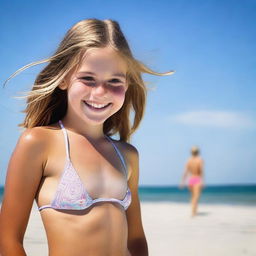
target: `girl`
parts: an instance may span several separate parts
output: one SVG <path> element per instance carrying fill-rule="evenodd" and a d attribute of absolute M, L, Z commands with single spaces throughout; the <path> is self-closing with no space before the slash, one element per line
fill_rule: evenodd
<path fill-rule="evenodd" d="M 2 256 L 17 256 L 26 255 L 23 246 L 23 239 L 34 198 L 38 206 L 47 235 L 50 256 L 64 256 L 149 255 L 141 218 L 140 203 L 138 195 L 139 165 L 139 155 L 137 149 L 128 143 L 131 135 L 138 127 L 143 116 L 146 96 L 146 89 L 141 76 L 141 72 L 157 75 L 167 75 L 173 72 L 155 73 L 133 57 L 126 40 L 117 22 L 110 20 L 87 19 L 77 23 L 68 31 L 54 55 L 48 59 L 25 66 L 12 75 L 8 80 L 21 71 L 31 66 L 46 62 L 50 62 L 39 74 L 32 89 L 28 94 L 25 120 L 20 126 L 27 128 L 20 137 L 9 162 L 0 222 L 1 237 L 0 242 Z M 129 118 L 132 107 L 134 111 L 134 123 L 130 125 Z M 120 140 L 114 140 L 109 136 L 119 134 Z"/>
<path fill-rule="evenodd" d="M 188 160 L 185 166 L 185 170 L 182 179 L 180 187 L 184 187 L 185 181 L 188 176 L 188 187 L 191 193 L 191 202 L 192 212 L 191 216 L 194 217 L 197 213 L 198 203 L 203 185 L 203 160 L 200 158 L 199 153 L 199 148 L 194 146 L 191 149 L 191 155 L 192 155 Z"/>

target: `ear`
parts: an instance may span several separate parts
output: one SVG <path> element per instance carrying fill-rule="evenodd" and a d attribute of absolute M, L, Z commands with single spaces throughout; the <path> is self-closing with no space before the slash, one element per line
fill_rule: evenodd
<path fill-rule="evenodd" d="M 68 84 L 67 84 L 66 80 L 64 80 L 57 86 L 62 90 L 66 90 L 68 88 Z"/>

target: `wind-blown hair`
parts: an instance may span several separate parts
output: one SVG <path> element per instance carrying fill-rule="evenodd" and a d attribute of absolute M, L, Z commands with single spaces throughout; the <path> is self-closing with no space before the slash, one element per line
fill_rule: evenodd
<path fill-rule="evenodd" d="M 131 134 L 138 128 L 144 114 L 147 93 L 147 89 L 140 74 L 145 73 L 156 75 L 168 75 L 173 73 L 173 71 L 162 73 L 155 72 L 134 58 L 127 42 L 119 26 L 118 22 L 111 20 L 86 19 L 77 23 L 71 28 L 67 32 L 53 56 L 43 60 L 31 63 L 19 69 L 8 78 L 6 82 L 22 71 L 32 66 L 49 62 L 47 66 L 39 73 L 35 80 L 32 90 L 22 97 L 27 99 L 26 109 L 21 112 L 26 113 L 24 121 L 18 126 L 26 128 L 31 128 L 37 126 L 46 126 L 56 122 L 65 116 L 67 109 L 67 91 L 63 90 L 58 87 L 66 78 L 71 73 L 79 67 L 81 59 L 88 49 L 93 48 L 101 48 L 109 46 L 122 56 L 128 65 L 127 78 L 128 88 L 126 92 L 124 103 L 120 110 L 110 117 L 104 122 L 103 129 L 104 134 L 111 135 L 118 133 L 121 141 L 129 141 Z M 132 126 L 130 123 L 130 113 L 133 108 L 134 114 Z"/>

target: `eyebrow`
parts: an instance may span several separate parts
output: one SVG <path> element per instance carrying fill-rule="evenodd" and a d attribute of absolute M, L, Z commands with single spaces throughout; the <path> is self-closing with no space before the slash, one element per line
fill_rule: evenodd
<path fill-rule="evenodd" d="M 112 74 L 112 76 L 124 78 L 126 78 L 126 75 L 125 74 L 121 72 L 122 73 L 116 73 Z M 95 73 L 87 71 L 82 71 L 77 74 L 79 75 L 85 74 L 96 75 Z"/>

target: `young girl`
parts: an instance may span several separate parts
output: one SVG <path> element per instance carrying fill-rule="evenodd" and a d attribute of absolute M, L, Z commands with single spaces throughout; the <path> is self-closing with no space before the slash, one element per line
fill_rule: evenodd
<path fill-rule="evenodd" d="M 28 94 L 25 120 L 20 126 L 27 128 L 20 137 L 9 162 L 1 213 L 0 228 L 1 232 L 0 241 L 2 256 L 17 256 L 26 255 L 23 245 L 23 239 L 34 198 L 38 206 L 47 235 L 50 256 L 95 256 L 112 255 L 116 256 L 137 255 L 149 255 L 142 224 L 138 191 L 139 169 L 139 154 L 135 147 L 128 143 L 131 135 L 138 127 L 143 116 L 146 96 L 146 88 L 141 77 L 141 72 L 157 75 L 167 75 L 173 72 L 155 73 L 133 57 L 126 40 L 117 22 L 110 20 L 87 19 L 77 23 L 68 31 L 54 55 L 48 59 L 27 65 L 16 72 L 10 78 L 28 67 L 42 63 L 50 62 L 38 75 L 32 90 Z M 132 108 L 134 112 L 134 123 L 130 125 L 129 118 Z M 109 136 L 119 134 L 120 140 L 114 140 Z"/>

